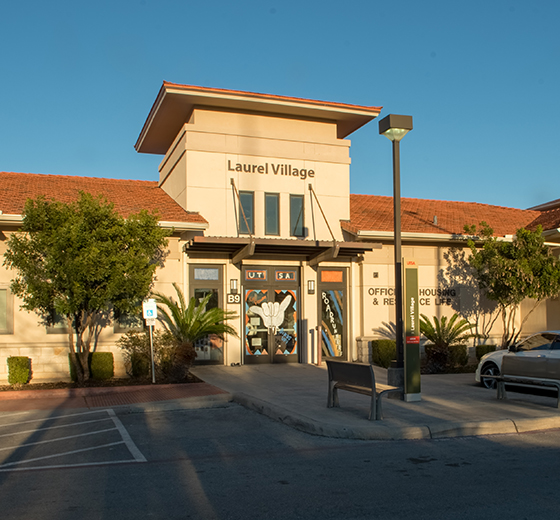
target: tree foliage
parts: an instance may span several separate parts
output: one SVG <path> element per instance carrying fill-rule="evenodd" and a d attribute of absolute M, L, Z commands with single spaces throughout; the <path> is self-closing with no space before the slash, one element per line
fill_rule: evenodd
<path fill-rule="evenodd" d="M 455 364 L 458 360 L 458 355 L 454 348 L 458 346 L 464 355 L 464 364 L 467 360 L 466 355 L 466 347 L 463 342 L 477 335 L 471 331 L 474 326 L 465 319 L 460 317 L 456 312 L 450 319 L 443 315 L 439 320 L 435 315 L 433 318 L 433 324 L 427 316 L 421 313 L 420 319 L 420 331 L 431 344 L 425 346 L 427 360 L 430 369 L 437 372 L 443 371 Z"/>
<path fill-rule="evenodd" d="M 90 194 L 82 192 L 78 201 L 65 203 L 40 197 L 26 202 L 23 217 L 22 233 L 13 233 L 7 242 L 4 264 L 17 272 L 11 286 L 13 293 L 22 299 L 22 308 L 34 311 L 49 325 L 62 318 L 69 329 L 68 345 L 79 383 L 89 378 L 88 355 L 101 330 L 108 322 L 112 309 L 121 313 L 135 312 L 139 303 L 149 292 L 158 262 L 162 261 L 168 232 L 158 226 L 157 216 L 143 211 L 125 219 L 116 212 L 113 205 L 100 196 L 96 198 Z"/>
<path fill-rule="evenodd" d="M 177 296 L 177 302 L 172 298 L 160 293 L 154 293 L 153 297 L 158 304 L 158 318 L 176 341 L 176 358 L 175 363 L 178 370 L 183 375 L 178 375 L 176 379 L 183 379 L 187 376 L 189 367 L 192 363 L 196 355 L 194 348 L 195 342 L 210 335 L 215 335 L 222 339 L 227 334 L 238 337 L 237 331 L 226 322 L 237 317 L 235 312 L 224 310 L 218 307 L 207 309 L 207 305 L 212 295 L 211 292 L 199 302 L 192 296 L 187 306 L 186 300 L 179 286 L 173 283 Z"/>
<path fill-rule="evenodd" d="M 444 287 L 456 287 L 460 292 L 460 298 L 452 298 L 451 303 L 452 309 L 462 317 L 472 323 L 475 334 L 474 339 L 475 343 L 484 342 L 489 338 L 493 327 L 499 316 L 499 309 L 496 302 L 488 299 L 484 293 L 479 288 L 475 269 L 469 264 L 470 250 L 456 247 L 451 247 L 442 254 L 444 259 L 447 263 L 446 267 L 439 270 L 438 275 L 438 283 Z"/>
<path fill-rule="evenodd" d="M 502 346 L 505 347 L 518 340 L 524 324 L 529 316 L 541 302 L 560 293 L 560 262 L 551 252 L 550 248 L 545 243 L 540 225 L 534 232 L 523 228 L 518 230 L 512 241 L 500 240 L 493 236 L 493 230 L 483 221 L 478 232 L 474 226 L 464 228 L 470 235 L 478 235 L 482 241 L 482 248 L 471 238 L 468 243 L 472 254 L 469 259 L 470 266 L 474 267 L 479 288 L 484 292 L 488 299 L 495 301 L 499 306 L 503 327 Z M 523 318 L 519 326 L 517 324 L 517 315 L 521 302 L 528 298 L 534 300 L 536 304 Z"/>

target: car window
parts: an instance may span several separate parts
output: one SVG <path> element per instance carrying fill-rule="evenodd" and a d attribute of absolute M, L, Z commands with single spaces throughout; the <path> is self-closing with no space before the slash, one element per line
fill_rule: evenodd
<path fill-rule="evenodd" d="M 560 337 L 559 339 L 558 335 L 553 343 L 551 348 L 554 350 L 560 350 Z"/>
<path fill-rule="evenodd" d="M 557 338 L 556 334 L 548 333 L 543 333 L 534 335 L 528 338 L 519 344 L 516 349 L 518 351 L 546 350 L 551 349 L 553 343 Z"/>

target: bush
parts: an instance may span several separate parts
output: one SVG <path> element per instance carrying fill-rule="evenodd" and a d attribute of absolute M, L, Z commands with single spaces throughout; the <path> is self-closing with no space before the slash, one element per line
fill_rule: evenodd
<path fill-rule="evenodd" d="M 428 373 L 444 373 L 450 371 L 459 366 L 463 367 L 468 364 L 468 355 L 467 346 L 463 344 L 447 345 L 436 345 L 432 343 L 427 343 L 425 346 L 426 362 L 426 368 Z"/>
<path fill-rule="evenodd" d="M 382 339 L 380 340 L 375 340 L 371 341 L 371 359 L 373 364 L 386 368 L 390 367 L 392 360 L 396 359 L 396 340 Z"/>
<path fill-rule="evenodd" d="M 10 385 L 27 384 L 30 380 L 32 376 L 31 365 L 31 358 L 24 356 L 11 356 L 7 358 L 8 372 L 8 381 Z"/>
<path fill-rule="evenodd" d="M 114 360 L 112 352 L 95 352 L 90 354 L 90 358 L 89 361 L 91 377 L 97 380 L 104 380 L 111 379 L 114 375 Z"/>
<path fill-rule="evenodd" d="M 88 366 L 92 379 L 101 380 L 111 379 L 114 375 L 114 360 L 112 352 L 91 352 L 88 357 Z M 72 381 L 76 383 L 77 379 L 75 371 L 69 355 L 70 376 Z"/>
<path fill-rule="evenodd" d="M 478 345 L 475 347 L 476 357 L 479 362 L 481 358 L 486 354 L 490 352 L 492 352 L 496 350 L 496 345 Z"/>
<path fill-rule="evenodd" d="M 137 378 L 148 377 L 151 373 L 151 357 L 149 333 L 145 332 L 129 332 L 119 339 L 117 343 L 118 347 L 122 350 L 125 360 L 125 366 L 128 376 Z M 175 362 L 176 345 L 172 336 L 167 332 L 155 330 L 153 334 L 154 361 L 156 377 L 175 381 L 177 372 Z"/>
<path fill-rule="evenodd" d="M 458 367 L 456 366 L 465 367 L 468 363 L 468 354 L 467 345 L 463 344 L 458 344 L 456 345 L 452 345 L 449 347 L 450 351 L 449 362 L 451 367 Z"/>

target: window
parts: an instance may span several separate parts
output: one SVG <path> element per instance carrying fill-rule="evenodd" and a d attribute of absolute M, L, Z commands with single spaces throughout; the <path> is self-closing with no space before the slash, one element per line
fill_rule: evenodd
<path fill-rule="evenodd" d="M 68 334 L 69 332 L 67 318 L 55 312 L 54 313 L 53 320 L 51 325 L 47 325 L 47 334 Z"/>
<path fill-rule="evenodd" d="M 290 195 L 290 235 L 300 237 L 304 236 L 304 224 L 303 226 L 304 217 L 303 213 L 304 209 L 304 199 L 303 195 Z"/>
<path fill-rule="evenodd" d="M 142 316 L 142 312 L 141 307 L 137 313 L 124 313 L 115 311 L 114 316 L 114 333 L 140 332 L 144 330 L 144 321 Z"/>
<path fill-rule="evenodd" d="M 275 194 L 267 193 L 265 196 L 265 235 L 279 235 L 279 194 Z"/>
<path fill-rule="evenodd" d="M 239 232 L 242 234 L 254 234 L 254 196 L 253 192 L 241 191 L 239 195 L 241 205 L 239 213 Z"/>
<path fill-rule="evenodd" d="M 12 321 L 11 295 L 8 288 L 0 288 L 0 334 L 9 334 L 13 333 Z"/>

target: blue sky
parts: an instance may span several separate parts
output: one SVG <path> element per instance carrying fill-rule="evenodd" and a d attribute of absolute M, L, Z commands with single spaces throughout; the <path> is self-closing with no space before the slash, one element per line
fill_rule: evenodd
<path fill-rule="evenodd" d="M 415 128 L 401 143 L 402 196 L 407 197 L 466 201 L 525 208 L 560 197 L 560 3 L 556 0 L 441 0 L 361 1 L 181 0 L 16 1 L 0 4 L 0 171 L 6 171 L 156 180 L 160 157 L 136 153 L 133 146 L 163 81 L 384 107 L 381 117 L 390 113 L 413 115 Z M 391 143 L 379 134 L 376 120 L 352 135 L 351 192 L 392 195 Z"/>

